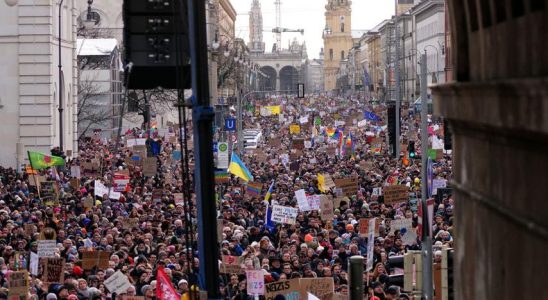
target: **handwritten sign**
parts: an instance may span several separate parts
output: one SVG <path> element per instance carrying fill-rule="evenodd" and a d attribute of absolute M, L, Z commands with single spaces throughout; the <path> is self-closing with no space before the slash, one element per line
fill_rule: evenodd
<path fill-rule="evenodd" d="M 92 270 L 95 266 L 98 269 L 103 270 L 107 269 L 109 266 L 110 252 L 104 251 L 87 251 L 82 253 L 82 268 L 85 270 Z"/>
<path fill-rule="evenodd" d="M 157 159 L 153 157 L 148 157 L 143 160 L 143 175 L 148 177 L 155 176 L 157 173 Z"/>
<path fill-rule="evenodd" d="M 131 287 L 131 284 L 128 279 L 126 275 L 124 275 L 121 271 L 117 271 L 112 275 L 104 281 L 104 283 L 108 290 L 112 293 L 118 293 L 116 294 L 124 293 L 128 290 L 127 289 Z"/>
<path fill-rule="evenodd" d="M 37 253 L 38 251 L 38 256 L 42 258 L 50 258 L 56 257 L 56 251 L 57 245 L 56 240 L 39 240 L 38 242 Z"/>
<path fill-rule="evenodd" d="M 298 206 L 301 211 L 308 211 L 313 210 L 309 207 L 309 203 L 304 189 L 300 189 L 300 190 L 295 191 L 295 195 L 297 200 Z"/>
<path fill-rule="evenodd" d="M 308 293 L 309 292 L 317 297 L 322 300 L 330 300 L 334 292 L 334 281 L 332 277 L 327 278 L 301 278 L 299 282 L 300 284 L 300 293 L 301 299 L 307 299 Z"/>
<path fill-rule="evenodd" d="M 296 218 L 298 214 L 298 210 L 297 208 L 281 206 L 279 205 L 273 205 L 273 208 L 271 218 L 272 221 L 278 223 L 286 224 L 290 224 L 291 225 L 296 223 Z"/>
<path fill-rule="evenodd" d="M 9 286 L 8 297 L 17 297 L 16 299 L 20 299 L 19 297 L 24 297 L 25 300 L 29 290 L 29 283 L 28 274 L 26 270 L 21 271 L 12 271 L 9 275 Z"/>
<path fill-rule="evenodd" d="M 327 221 L 331 220 L 335 217 L 333 212 L 334 208 L 334 203 L 332 199 L 325 195 L 321 195 L 320 198 L 320 209 L 321 211 L 320 216 L 322 220 Z"/>
<path fill-rule="evenodd" d="M 44 264 L 43 281 L 49 284 L 56 283 L 64 283 L 64 266 L 65 262 L 63 258 L 44 258 Z"/>
<path fill-rule="evenodd" d="M 284 281 L 280 281 L 266 284 L 265 287 L 265 296 L 266 300 L 272 300 L 278 295 L 282 295 L 288 300 L 299 300 L 299 289 L 300 285 L 299 282 L 300 278 L 293 279 Z"/>
<path fill-rule="evenodd" d="M 356 194 L 358 190 L 358 177 L 348 177 L 350 178 L 346 178 L 338 179 L 334 180 L 336 187 L 342 189 L 343 194 L 347 196 L 351 196 Z"/>
<path fill-rule="evenodd" d="M 408 201 L 409 195 L 408 191 L 408 187 L 404 185 L 389 185 L 391 186 L 386 186 L 383 191 L 384 197 L 384 203 L 387 204 L 391 204 L 397 202 L 403 202 Z"/>
<path fill-rule="evenodd" d="M 40 196 L 44 202 L 47 206 L 55 206 L 59 205 L 57 190 L 56 182 L 54 181 L 47 181 L 43 182 L 40 182 Z"/>
<path fill-rule="evenodd" d="M 243 273 L 243 271 L 240 264 L 240 257 L 228 255 L 222 255 L 221 260 L 222 258 L 222 261 L 220 269 L 220 273 L 227 274 L 239 274 Z"/>
<path fill-rule="evenodd" d="M 363 218 L 362 217 L 359 221 L 359 234 L 362 236 L 366 236 L 369 232 L 369 219 Z"/>
<path fill-rule="evenodd" d="M 294 135 L 300 134 L 300 125 L 295 124 L 291 124 L 293 125 L 290 125 L 289 130 L 290 128 L 290 134 L 296 134 Z"/>
<path fill-rule="evenodd" d="M 246 272 L 247 284 L 247 293 L 250 295 L 264 295 L 264 274 L 262 270 L 247 270 Z"/>

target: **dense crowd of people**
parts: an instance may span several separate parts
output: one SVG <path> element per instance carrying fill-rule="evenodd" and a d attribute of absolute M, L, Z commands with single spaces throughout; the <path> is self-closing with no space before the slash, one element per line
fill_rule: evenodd
<path fill-rule="evenodd" d="M 401 230 L 391 230 L 392 223 L 398 220 L 411 219 L 414 232 L 420 223 L 418 214 L 421 196 L 420 159 L 392 159 L 387 148 L 386 106 L 361 100 L 312 96 L 302 99 L 280 96 L 255 101 L 245 115 L 245 128 L 257 128 L 263 136 L 257 149 L 246 149 L 240 157 L 253 176 L 253 181 L 263 185 L 259 194 L 248 192 L 247 182 L 233 175 L 226 181 L 217 185 L 220 226 L 220 257 L 236 256 L 243 269 L 263 270 L 266 283 L 298 278 L 333 278 L 334 294 L 347 295 L 349 291 L 348 260 L 353 255 L 367 255 L 368 243 L 374 243 L 373 268 L 363 275 L 367 299 L 412 299 L 411 294 L 390 280 L 390 275 L 400 272 L 390 262 L 390 258 L 420 248 L 420 237 L 403 239 Z M 185 193 L 185 187 L 193 187 L 192 174 L 186 181 L 183 175 L 184 166 L 174 154 L 181 151 L 174 128 L 167 130 L 128 129 L 116 146 L 116 139 L 88 138 L 80 142 L 78 156 L 68 157 L 65 167 L 19 172 L 9 168 L 0 168 L 0 299 L 8 298 L 10 274 L 18 270 L 30 269 L 28 299 L 111 299 L 123 295 L 135 295 L 157 300 L 157 271 L 164 270 L 176 292 L 186 298 L 197 283 L 198 268 L 196 202 L 192 189 Z M 295 192 L 303 189 L 310 195 L 328 195 L 335 201 L 332 220 L 322 220 L 319 210 L 299 211 L 294 224 L 275 223 L 267 217 L 267 210 L 274 205 L 299 207 Z M 442 247 L 452 247 L 454 202 L 450 196 L 444 196 L 435 203 L 432 225 L 435 261 L 440 259 Z M 32 271 L 31 253 L 38 254 L 37 245 L 44 239 L 54 239 L 56 243 L 55 256 L 64 259 L 63 282 L 46 282 L 42 268 Z M 220 290 L 224 299 L 251 299 L 247 292 L 245 272 L 220 274 Z M 414 140 L 418 154 L 426 155 L 420 144 L 419 119 L 410 107 L 402 112 L 402 145 Z M 146 138 L 146 157 L 156 158 L 157 175 L 147 177 L 128 141 L 135 138 Z M 351 194 L 342 194 L 337 187 L 322 191 L 318 183 L 318 174 L 329 174 L 333 179 L 357 177 L 357 191 Z M 118 198 L 108 194 L 96 195 L 96 180 L 111 188 L 117 173 L 127 174 L 129 181 Z M 432 171 L 435 179 L 451 180 L 451 155 L 444 154 L 434 160 Z M 390 185 L 404 185 L 410 195 L 408 201 L 385 203 L 381 189 Z M 119 271 L 126 275 L 131 285 L 126 291 L 115 295 L 105 286 L 105 281 Z M 58 188 L 53 204 L 42 199 L 37 180 L 55 181 Z M 90 251 L 109 252 L 107 259 L 92 268 L 84 267 L 84 254 Z M 359 231 L 360 219 L 377 218 L 374 241 Z M 435 120 L 429 120 L 431 141 L 438 141 L 443 133 Z M 280 113 L 261 114 L 260 106 L 280 106 Z M 307 146 L 295 148 L 295 139 L 305 139 Z M 299 124 L 299 133 L 289 132 L 292 124 Z M 182 192 L 188 198 L 184 205 L 177 199 Z M 364 116 L 365 111 L 379 117 L 371 119 Z M 381 141 L 382 148 L 374 149 L 374 141 Z M 194 168 L 190 150 L 189 167 Z M 85 170 L 90 164 L 99 168 Z"/>

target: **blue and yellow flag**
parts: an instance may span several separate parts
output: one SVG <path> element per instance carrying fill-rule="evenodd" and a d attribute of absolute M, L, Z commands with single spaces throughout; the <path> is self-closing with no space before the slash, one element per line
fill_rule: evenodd
<path fill-rule="evenodd" d="M 237 155 L 233 152 L 231 157 L 231 161 L 229 165 L 228 172 L 242 179 L 247 182 L 249 181 L 253 181 L 253 177 L 250 172 L 244 164 Z"/>

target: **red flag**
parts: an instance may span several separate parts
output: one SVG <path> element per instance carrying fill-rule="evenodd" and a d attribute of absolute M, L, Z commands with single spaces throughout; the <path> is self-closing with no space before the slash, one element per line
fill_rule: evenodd
<path fill-rule="evenodd" d="M 172 284 L 170 279 L 164 271 L 163 268 L 159 268 L 157 272 L 156 298 L 166 300 L 180 300 L 181 296 L 176 292 Z"/>

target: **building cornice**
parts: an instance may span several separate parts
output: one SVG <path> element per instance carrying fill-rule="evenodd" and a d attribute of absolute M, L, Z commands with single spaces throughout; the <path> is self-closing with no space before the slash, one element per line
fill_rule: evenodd
<path fill-rule="evenodd" d="M 235 22 L 237 14 L 236 10 L 235 9 L 232 5 L 230 1 L 231 0 L 220 0 L 220 5 L 221 5 L 223 10 L 228 14 L 231 19 Z"/>

